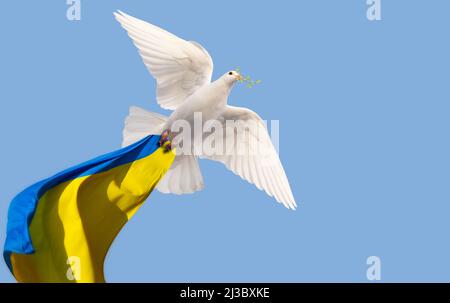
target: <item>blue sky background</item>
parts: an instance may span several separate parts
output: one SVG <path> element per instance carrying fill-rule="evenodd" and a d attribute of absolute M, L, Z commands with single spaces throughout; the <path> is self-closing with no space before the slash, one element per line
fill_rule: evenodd
<path fill-rule="evenodd" d="M 201 166 L 205 181 L 205 191 L 187 196 L 162 195 L 156 192 L 125 227 L 113 244 L 105 265 L 106 279 L 111 282 L 245 282 L 366 281 L 366 259 L 373 255 L 381 257 L 382 281 L 450 281 L 450 247 L 448 235 L 450 227 L 449 60 L 450 1 L 382 1 L 382 22 L 367 21 L 365 0 L 339 1 L 328 0 L 290 1 L 102 1 L 82 0 L 81 21 L 71 22 L 66 20 L 66 1 L 9 1 L 2 1 L 0 63 L 1 141 L 0 241 L 4 243 L 7 211 L 10 200 L 25 187 L 68 167 L 119 147 L 124 118 L 130 105 L 138 105 L 165 114 L 155 103 L 155 82 L 148 73 L 130 40 L 111 14 L 118 9 L 162 27 L 186 39 L 199 41 L 210 53 L 215 63 L 214 78 L 237 66 L 263 83 L 252 89 L 234 88 L 230 101 L 233 105 L 249 107 L 268 120 L 280 119 L 281 157 L 299 207 L 296 213 L 288 210 L 217 163 L 202 161 Z M 0 263 L 0 282 L 14 282 L 2 259 Z"/>

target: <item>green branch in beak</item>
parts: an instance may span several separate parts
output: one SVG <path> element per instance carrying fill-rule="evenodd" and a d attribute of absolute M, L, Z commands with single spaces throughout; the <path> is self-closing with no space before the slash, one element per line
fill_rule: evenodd
<path fill-rule="evenodd" d="M 245 76 L 241 75 L 241 70 L 239 67 L 234 70 L 239 73 L 239 76 L 237 78 L 237 79 L 240 83 L 244 83 L 245 81 L 247 89 L 248 88 L 252 88 L 255 85 L 259 84 L 263 81 L 259 80 L 257 80 L 255 81 L 251 80 L 250 76 Z"/>

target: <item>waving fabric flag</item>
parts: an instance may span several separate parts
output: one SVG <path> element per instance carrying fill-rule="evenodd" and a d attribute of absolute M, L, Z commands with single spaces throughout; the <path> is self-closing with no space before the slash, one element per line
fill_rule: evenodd
<path fill-rule="evenodd" d="M 18 282 L 104 282 L 103 265 L 106 254 L 112 242 L 124 225 L 140 207 L 169 168 L 176 154 L 159 147 L 160 136 L 148 136 L 135 144 L 76 166 L 35 184 L 22 192 L 13 199 L 10 206 L 8 216 L 7 235 L 4 250 L 4 259 Z"/>

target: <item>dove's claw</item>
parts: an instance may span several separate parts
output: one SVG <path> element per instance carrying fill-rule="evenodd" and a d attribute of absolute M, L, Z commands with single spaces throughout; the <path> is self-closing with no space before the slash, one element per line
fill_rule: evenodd
<path fill-rule="evenodd" d="M 163 146 L 165 142 L 167 142 L 169 139 L 170 132 L 169 130 L 165 130 L 161 133 L 159 143 L 159 146 Z"/>
<path fill-rule="evenodd" d="M 171 150 L 172 149 L 171 142 L 171 134 L 169 130 L 164 130 L 161 135 L 161 137 L 159 141 L 159 146 L 165 148 L 163 149 L 167 152 Z"/>
<path fill-rule="evenodd" d="M 165 152 L 168 152 L 172 150 L 171 142 L 169 141 L 168 141 L 163 145 Z"/>

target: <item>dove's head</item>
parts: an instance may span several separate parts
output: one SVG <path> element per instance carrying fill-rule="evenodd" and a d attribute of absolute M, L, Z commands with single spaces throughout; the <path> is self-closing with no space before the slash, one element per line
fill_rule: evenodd
<path fill-rule="evenodd" d="M 223 74 L 222 78 L 228 85 L 232 85 L 237 81 L 242 81 L 243 79 L 243 78 L 239 72 L 233 70 L 228 72 L 224 75 Z"/>

